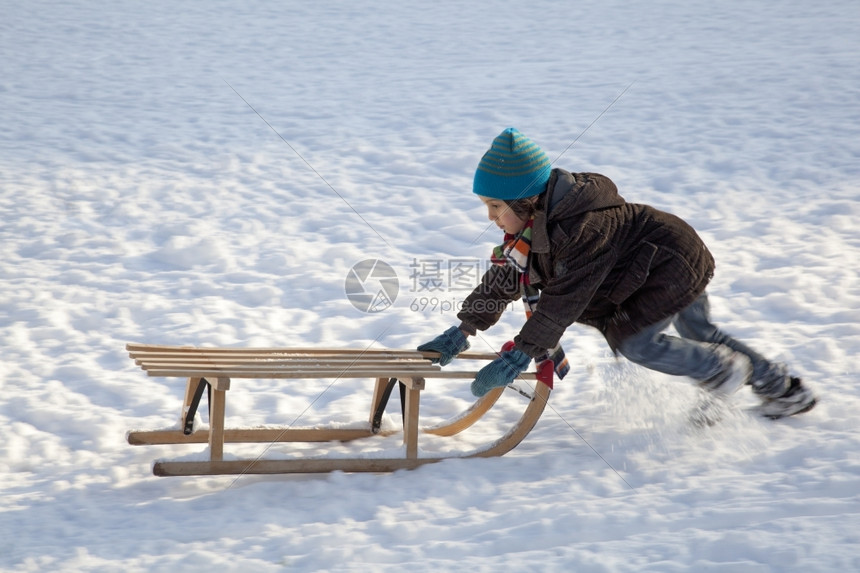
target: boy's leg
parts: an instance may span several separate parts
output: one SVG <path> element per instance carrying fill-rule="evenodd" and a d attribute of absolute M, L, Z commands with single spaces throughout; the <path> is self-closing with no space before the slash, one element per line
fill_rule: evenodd
<path fill-rule="evenodd" d="M 752 369 L 750 362 L 745 356 L 718 344 L 710 344 L 689 339 L 665 334 L 663 330 L 672 322 L 670 318 L 647 328 L 621 342 L 617 351 L 631 361 L 650 369 L 672 375 L 687 376 L 698 381 L 707 389 L 726 394 L 736 391 L 739 387 L 748 382 Z"/>
<path fill-rule="evenodd" d="M 753 373 L 751 381 L 754 391 L 758 394 L 769 396 L 781 396 L 790 385 L 788 371 L 785 365 L 777 363 L 773 363 L 747 345 L 722 331 L 710 321 L 710 307 L 707 295 L 703 293 L 697 300 L 676 315 L 673 320 L 675 328 L 682 337 L 702 342 L 725 345 L 735 351 L 745 355 L 749 358 L 753 366 Z"/>
<path fill-rule="evenodd" d="M 622 341 L 617 348 L 619 352 L 633 362 L 658 371 L 673 375 L 684 375 L 701 381 L 704 387 L 725 394 L 731 393 L 745 383 L 750 383 L 762 400 L 761 413 L 767 417 L 777 418 L 806 412 L 816 406 L 817 398 L 797 377 L 790 376 L 785 365 L 771 362 L 744 344 L 721 331 L 710 322 L 708 297 L 704 295 L 675 316 Z M 666 335 L 663 331 L 672 322 L 682 337 Z"/>
<path fill-rule="evenodd" d="M 688 376 L 697 380 L 704 380 L 720 369 L 721 362 L 716 353 L 707 345 L 669 335 L 663 332 L 672 322 L 671 318 L 646 328 L 646 329 L 620 342 L 617 351 L 630 361 L 651 369 L 667 374 Z"/>

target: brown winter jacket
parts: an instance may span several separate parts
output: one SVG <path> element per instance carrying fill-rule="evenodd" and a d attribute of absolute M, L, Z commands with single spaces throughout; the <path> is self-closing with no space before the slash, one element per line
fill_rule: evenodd
<path fill-rule="evenodd" d="M 574 174 L 554 168 L 545 192 L 539 196 L 532 234 L 530 281 L 541 290 L 538 306 L 515 339 L 516 348 L 535 358 L 556 345 L 568 326 L 576 322 L 593 326 L 602 332 L 613 350 L 625 338 L 676 313 L 690 304 L 704 291 L 714 272 L 714 260 L 697 233 L 680 218 L 645 205 L 627 203 L 619 194 L 614 183 L 603 175 L 589 173 Z M 466 299 L 458 316 L 465 331 L 484 330 L 496 323 L 508 303 L 520 297 L 519 274 L 509 266 L 494 265 L 484 275 L 481 283 Z"/>

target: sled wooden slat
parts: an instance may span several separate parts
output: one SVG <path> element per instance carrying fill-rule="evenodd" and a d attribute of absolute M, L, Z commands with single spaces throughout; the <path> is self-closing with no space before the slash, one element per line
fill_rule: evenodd
<path fill-rule="evenodd" d="M 436 369 L 409 369 L 396 366 L 388 368 L 355 368 L 343 369 L 333 368 L 301 369 L 281 368 L 238 368 L 186 367 L 179 366 L 147 370 L 149 376 L 172 377 L 183 377 L 193 375 L 203 377 L 213 377 L 229 375 L 234 378 L 274 379 L 281 378 L 293 379 L 310 378 L 363 378 L 368 377 L 373 378 L 383 376 L 401 378 L 417 377 L 447 379 L 454 379 L 474 377 L 476 371 L 447 371 Z M 536 373 L 521 373 L 520 378 L 524 380 L 536 380 Z"/>
<path fill-rule="evenodd" d="M 153 473 L 157 476 L 170 476 L 248 474 L 320 473 L 337 471 L 350 472 L 373 472 L 377 473 L 390 472 L 402 469 L 414 469 L 422 465 L 438 462 L 446 458 L 381 458 L 377 459 L 371 458 L 358 459 L 348 458 L 317 458 L 315 459 L 287 460 L 239 460 L 206 462 L 180 461 L 159 461 L 154 464 Z"/>
<path fill-rule="evenodd" d="M 223 367 L 202 365 L 157 365 L 146 370 L 150 376 L 173 377 L 180 377 L 193 375 L 205 377 L 214 376 L 227 376 L 233 378 L 344 378 L 354 378 L 383 376 L 402 377 L 432 375 L 438 373 L 438 370 L 425 367 L 405 366 L 404 365 L 343 367 L 317 367 L 307 366 L 301 367 L 253 366 L 227 366 Z"/>
<path fill-rule="evenodd" d="M 533 428 L 543 411 L 552 388 L 552 364 L 545 362 L 538 366 L 538 372 L 522 373 L 521 380 L 534 381 L 534 393 L 520 419 L 498 440 L 468 454 L 439 457 L 419 457 L 418 440 L 421 433 L 449 437 L 466 430 L 486 414 L 504 392 L 504 388 L 497 388 L 480 398 L 469 408 L 445 422 L 424 428 L 419 426 L 420 394 L 432 379 L 473 379 L 478 369 L 444 370 L 430 361 L 437 353 L 410 350 L 310 348 L 223 348 L 127 344 L 129 355 L 149 376 L 185 378 L 186 384 L 179 428 L 128 432 L 127 441 L 135 445 L 208 444 L 208 461 L 157 461 L 153 468 L 154 475 L 162 476 L 267 473 L 311 473 L 337 471 L 358 472 L 379 472 L 413 468 L 450 458 L 501 456 L 514 448 Z M 227 395 L 237 379 L 303 379 L 320 380 L 330 384 L 337 379 L 367 378 L 375 380 L 370 411 L 370 421 L 342 427 L 293 428 L 285 427 L 230 428 L 225 425 Z M 404 452 L 402 458 L 320 458 L 315 456 L 299 459 L 273 460 L 225 460 L 225 444 L 241 443 L 312 442 L 342 442 L 391 435 L 398 431 L 370 425 L 383 399 L 390 379 L 403 385 L 403 436 Z M 194 431 L 194 413 L 206 386 L 209 390 L 209 429 Z M 497 358 L 497 353 L 464 352 L 457 357 L 458 361 L 487 361 Z"/>
<path fill-rule="evenodd" d="M 325 359 L 283 358 L 264 360 L 247 360 L 240 358 L 214 358 L 208 357 L 192 359 L 184 357 L 152 357 L 145 360 L 137 359 L 136 363 L 140 366 L 146 365 L 147 369 L 177 366 L 196 367 L 240 368 L 291 367 L 305 366 L 314 368 L 323 367 L 331 369 L 336 368 L 363 368 L 379 366 L 389 367 L 393 361 L 382 359 L 351 359 L 329 358 Z M 395 363 L 407 367 L 425 367 L 427 364 L 425 359 L 398 359 Z"/>
<path fill-rule="evenodd" d="M 164 346 L 129 343 L 126 348 L 131 354 L 141 356 L 180 356 L 184 355 L 203 356 L 220 356 L 233 355 L 265 358 L 274 356 L 279 357 L 330 357 L 346 359 L 352 357 L 378 357 L 423 359 L 435 357 L 438 353 L 413 350 L 379 349 L 347 349 L 325 348 L 238 348 L 218 347 Z M 497 353 L 466 351 L 458 355 L 458 360 L 491 360 L 497 357 Z"/>
<path fill-rule="evenodd" d="M 351 441 L 356 439 L 372 437 L 374 435 L 369 428 L 342 429 L 334 428 L 316 428 L 302 429 L 280 428 L 236 428 L 224 430 L 224 443 L 255 443 Z M 209 442 L 209 432 L 205 430 L 198 430 L 186 436 L 179 428 L 171 430 L 133 431 L 128 433 L 128 441 L 133 445 L 197 444 Z M 395 433 L 391 430 L 380 431 L 377 435 L 384 436 Z"/>

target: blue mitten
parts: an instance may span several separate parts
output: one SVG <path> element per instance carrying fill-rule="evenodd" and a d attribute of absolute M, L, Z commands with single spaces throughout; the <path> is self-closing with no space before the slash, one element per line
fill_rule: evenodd
<path fill-rule="evenodd" d="M 527 369 L 533 358 L 518 350 L 510 350 L 502 353 L 499 357 L 479 371 L 471 385 L 472 394 L 480 398 L 495 387 L 506 386 L 515 380 L 517 376 Z"/>
<path fill-rule="evenodd" d="M 435 363 L 438 362 L 442 367 L 451 362 L 456 355 L 470 347 L 468 340 L 461 330 L 456 326 L 448 329 L 442 334 L 432 340 L 417 347 L 417 351 L 431 351 L 440 353 L 439 358 L 431 358 L 431 362 Z"/>

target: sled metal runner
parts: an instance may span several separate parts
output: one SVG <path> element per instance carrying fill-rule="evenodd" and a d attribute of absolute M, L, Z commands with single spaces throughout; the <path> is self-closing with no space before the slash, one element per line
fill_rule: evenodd
<path fill-rule="evenodd" d="M 467 429 L 489 411 L 505 390 L 500 387 L 492 390 L 458 415 L 438 425 L 423 427 L 419 425 L 420 394 L 426 387 L 428 379 L 474 379 L 477 370 L 444 370 L 430 361 L 437 353 L 406 350 L 373 350 L 318 348 L 217 348 L 128 344 L 129 355 L 149 376 L 186 378 L 185 394 L 178 429 L 128 432 L 127 439 L 131 445 L 208 444 L 208 461 L 155 461 L 152 472 L 158 476 L 348 472 L 386 472 L 413 468 L 451 458 L 491 457 L 503 455 L 518 445 L 533 428 L 543 412 L 553 386 L 553 366 L 549 361 L 539 364 L 535 372 L 522 373 L 519 380 L 533 381 L 534 390 L 522 415 L 504 435 L 481 448 L 459 455 L 428 457 L 419 456 L 418 441 L 420 433 L 451 437 Z M 349 428 L 335 427 L 296 428 L 292 427 L 225 428 L 226 397 L 236 379 L 310 379 L 331 381 L 362 378 L 375 380 L 368 421 Z M 224 444 L 237 443 L 312 442 L 340 442 L 396 434 L 401 430 L 380 430 L 374 421 L 387 398 L 394 379 L 403 385 L 403 457 L 379 458 L 308 457 L 293 459 L 225 459 Z M 194 430 L 194 417 L 204 389 L 209 390 L 209 429 Z M 494 353 L 463 352 L 456 360 L 489 361 L 499 357 Z"/>

